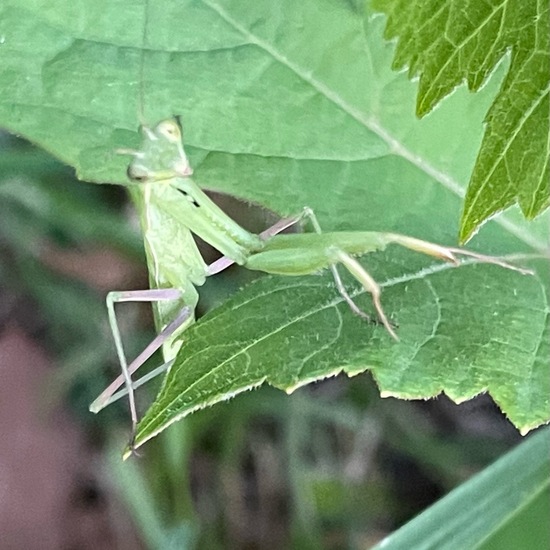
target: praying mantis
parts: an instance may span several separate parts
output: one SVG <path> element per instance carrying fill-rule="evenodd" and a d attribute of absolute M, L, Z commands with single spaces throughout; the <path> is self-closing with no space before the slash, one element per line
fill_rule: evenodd
<path fill-rule="evenodd" d="M 381 324 L 391 338 L 399 339 L 382 306 L 380 286 L 355 257 L 396 244 L 459 266 L 458 256 L 469 256 L 480 262 L 495 264 L 524 273 L 530 272 L 500 259 L 457 248 L 443 246 L 400 234 L 368 231 L 323 232 L 313 211 L 307 207 L 296 216 L 283 219 L 259 235 L 247 231 L 221 210 L 191 179 L 193 172 L 183 146 L 181 126 L 177 118 L 162 120 L 152 128 L 141 126 L 142 142 L 140 149 L 119 151 L 132 156 L 127 175 L 138 186 L 133 196 L 142 203 L 142 224 L 152 286 L 149 290 L 109 293 L 107 300 L 109 319 L 122 372 L 90 406 L 91 412 L 97 412 L 123 395 L 128 394 L 133 434 L 138 422 L 134 393 L 135 388 L 170 367 L 181 343 L 181 335 L 194 321 L 194 310 L 198 300 L 197 286 L 201 286 L 207 278 L 235 263 L 249 269 L 277 275 L 294 276 L 315 274 L 328 268 L 332 273 L 336 290 L 354 313 L 366 320 Z M 115 304 L 127 301 L 145 301 L 155 303 L 157 321 L 160 331 L 156 338 L 128 365 L 115 313 Z M 376 316 L 374 320 L 358 307 L 346 289 L 339 272 L 341 267 L 347 270 L 371 296 Z M 147 235 L 154 235 L 162 223 L 173 223 L 179 240 L 167 244 L 162 254 L 147 242 Z M 161 346 L 164 353 L 165 363 L 135 383 L 131 376 Z M 191 235 L 196 234 L 224 255 L 210 266 L 205 264 Z M 307 233 L 280 234 L 284 229 L 303 222 L 309 223 L 314 231 Z"/>

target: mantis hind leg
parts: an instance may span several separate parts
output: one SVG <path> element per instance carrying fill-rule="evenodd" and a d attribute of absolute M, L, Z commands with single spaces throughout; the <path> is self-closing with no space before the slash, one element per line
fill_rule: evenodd
<path fill-rule="evenodd" d="M 377 319 L 394 339 L 398 340 L 397 334 L 385 313 L 381 304 L 381 288 L 373 278 L 354 257 L 385 248 L 390 244 L 397 244 L 406 248 L 444 260 L 455 265 L 459 265 L 456 255 L 460 254 L 470 256 L 483 263 L 492 263 L 512 269 L 519 269 L 499 259 L 485 256 L 460 249 L 446 247 L 400 234 L 376 232 L 345 232 L 323 233 L 312 210 L 305 208 L 302 217 L 309 219 L 316 233 L 310 233 L 282 236 L 275 236 L 267 242 L 264 249 L 250 256 L 245 264 L 247 268 L 274 274 L 297 276 L 318 273 L 323 269 L 330 269 L 340 294 L 352 311 L 361 317 L 370 321 L 370 317 L 357 306 L 347 291 L 338 272 L 338 264 L 343 265 L 371 296 L 377 315 Z"/>
<path fill-rule="evenodd" d="M 382 308 L 380 300 L 380 288 L 373 278 L 367 273 L 354 258 L 342 250 L 336 249 L 331 249 L 329 254 L 334 254 L 334 258 L 345 266 L 372 296 L 374 305 L 378 315 L 378 319 L 395 339 L 398 339 Z M 329 266 L 338 291 L 353 313 L 370 323 L 378 321 L 367 314 L 357 305 L 349 294 L 342 280 L 339 272 L 337 263 L 331 263 Z M 302 214 L 302 218 L 307 218 L 310 222 L 316 233 L 320 234 L 323 232 L 315 214 L 311 208 L 305 207 Z M 360 279 L 355 272 L 361 270 Z M 353 265 L 353 270 L 349 267 Z"/>
<path fill-rule="evenodd" d="M 380 298 L 381 292 L 380 286 L 376 282 L 372 276 L 366 271 L 358 261 L 345 251 L 335 248 L 327 251 L 331 258 L 341 263 L 361 284 L 365 290 L 371 294 L 373 304 L 377 313 L 379 322 L 383 325 L 391 336 L 397 341 L 399 339 L 385 313 L 382 307 Z M 347 301 L 353 311 L 363 317 L 369 318 L 369 316 L 363 313 L 350 298 L 351 303 Z M 332 264 L 331 268 L 336 269 L 336 264 Z M 340 290 L 340 294 L 346 299 L 346 297 Z M 359 309 L 358 313 L 354 308 Z M 336 283 L 338 287 L 338 281 Z"/>
<path fill-rule="evenodd" d="M 116 391 L 119 387 L 123 385 L 124 381 L 121 374 L 102 394 L 101 403 L 99 405 L 100 397 L 90 406 L 90 410 L 95 413 L 125 396 L 129 393 L 126 387 Z M 137 380 L 133 381 L 132 386 L 132 390 L 135 390 L 159 375 L 169 370 L 176 359 L 172 359 L 155 368 Z M 127 368 L 132 374 L 132 365 L 137 361 L 135 361 Z M 161 344 L 159 344 L 158 349 Z"/>
<path fill-rule="evenodd" d="M 191 309 L 185 306 L 177 316 L 147 347 L 129 366 L 126 357 L 115 311 L 115 304 L 120 302 L 137 301 L 149 302 L 153 301 L 176 300 L 181 298 L 181 292 L 176 289 L 150 289 L 152 290 L 117 292 L 110 292 L 106 299 L 109 321 L 122 373 L 90 406 L 91 412 L 97 412 L 106 406 L 111 400 L 112 395 L 121 385 L 125 384 L 129 400 L 129 404 L 132 422 L 132 432 L 134 433 L 137 423 L 137 412 L 135 403 L 134 388 L 131 375 L 191 316 Z"/>
<path fill-rule="evenodd" d="M 331 269 L 339 292 L 354 312 L 365 317 L 348 294 L 343 285 L 337 270 L 338 264 L 342 264 L 372 297 L 379 320 L 395 340 L 397 336 L 383 310 L 380 299 L 380 287 L 372 277 L 354 257 L 378 250 L 382 250 L 392 243 L 448 262 L 456 266 L 461 265 L 458 256 L 466 256 L 479 263 L 490 263 L 527 274 L 529 270 L 510 264 L 502 258 L 487 256 L 463 249 L 443 246 L 400 234 L 366 231 L 322 233 L 314 214 L 308 209 L 304 209 L 304 217 L 310 219 L 316 233 L 308 233 L 274 236 L 266 241 L 264 249 L 251 255 L 244 266 L 250 269 L 278 275 L 297 276 L 317 273 L 326 268 Z"/>

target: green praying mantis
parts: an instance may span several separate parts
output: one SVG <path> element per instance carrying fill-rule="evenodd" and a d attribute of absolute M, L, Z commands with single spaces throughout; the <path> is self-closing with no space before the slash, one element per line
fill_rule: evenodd
<path fill-rule="evenodd" d="M 142 204 L 142 223 L 152 286 L 149 290 L 108 293 L 107 302 L 109 320 L 122 372 L 89 407 L 92 412 L 97 412 L 127 393 L 134 434 L 138 421 L 134 392 L 136 388 L 157 375 L 169 369 L 181 343 L 181 335 L 194 321 L 194 311 L 198 301 L 197 286 L 201 286 L 207 278 L 234 264 L 271 274 L 294 276 L 315 274 L 328 268 L 332 273 L 336 290 L 354 313 L 367 321 L 381 324 L 392 338 L 398 339 L 395 328 L 382 308 L 380 286 L 355 257 L 395 244 L 460 266 L 457 256 L 469 256 L 480 262 L 491 263 L 525 273 L 530 272 L 500 259 L 457 248 L 443 246 L 396 233 L 357 231 L 323 233 L 313 211 L 306 207 L 299 215 L 283 219 L 260 234 L 254 234 L 243 228 L 217 206 L 192 180 L 192 170 L 183 146 L 181 126 L 176 118 L 161 121 L 153 128 L 141 126 L 142 140 L 141 149 L 120 151 L 133 157 L 128 169 L 128 177 L 137 184 L 133 197 Z M 160 331 L 147 347 L 128 365 L 115 313 L 115 304 L 128 301 L 154 302 Z M 339 272 L 341 267 L 347 270 L 371 296 L 376 316 L 374 320 L 358 307 L 346 289 Z M 167 243 L 162 255 L 146 238 L 158 231 L 161 223 L 173 223 L 178 237 L 178 242 Z M 134 383 L 132 376 L 145 361 L 162 346 L 166 362 Z M 196 234 L 224 255 L 212 264 L 206 265 L 191 235 Z M 280 234 L 285 228 L 307 221 L 314 231 L 307 233 Z"/>

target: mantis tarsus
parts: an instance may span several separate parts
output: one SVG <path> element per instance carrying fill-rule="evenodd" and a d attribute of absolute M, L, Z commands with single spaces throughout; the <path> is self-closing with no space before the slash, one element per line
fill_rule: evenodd
<path fill-rule="evenodd" d="M 397 336 L 381 305 L 379 285 L 354 257 L 382 248 L 393 243 L 458 265 L 457 255 L 471 256 L 481 262 L 493 263 L 508 268 L 526 272 L 499 259 L 456 248 L 442 246 L 399 234 L 378 232 L 343 232 L 323 233 L 313 211 L 306 207 L 300 215 L 282 220 L 259 235 L 248 232 L 221 210 L 191 179 L 192 171 L 183 147 L 181 128 L 176 118 L 159 122 L 154 128 L 141 127 L 143 141 L 140 149 L 121 151 L 134 156 L 127 171 L 129 178 L 141 186 L 139 197 L 144 203 L 142 225 L 153 232 L 159 215 L 171 216 L 180 226 L 181 243 L 168 243 L 168 246 L 184 249 L 186 279 L 182 281 L 149 249 L 149 263 L 154 271 L 150 276 L 158 288 L 141 291 L 110 293 L 107 299 L 109 316 L 122 373 L 92 404 L 90 410 L 97 412 L 120 396 L 128 394 L 134 432 L 138 422 L 133 389 L 168 367 L 177 350 L 170 348 L 170 343 L 193 322 L 193 314 L 198 298 L 195 287 L 203 284 L 206 278 L 235 263 L 253 270 L 292 276 L 312 274 L 327 268 L 331 270 L 338 291 L 354 313 L 368 320 L 369 316 L 358 307 L 347 292 L 337 269 L 342 266 L 371 294 L 378 322 L 383 325 L 391 337 L 397 340 Z M 128 366 L 114 311 L 115 303 L 124 301 L 146 301 L 157 302 L 162 330 L 140 355 Z M 167 362 L 152 373 L 134 383 L 130 376 L 163 344 Z M 204 263 L 190 233 L 196 234 L 222 253 L 223 257 L 209 266 Z M 308 221 L 315 232 L 281 235 L 281 230 L 302 221 Z M 126 389 L 115 393 L 124 384 Z"/>

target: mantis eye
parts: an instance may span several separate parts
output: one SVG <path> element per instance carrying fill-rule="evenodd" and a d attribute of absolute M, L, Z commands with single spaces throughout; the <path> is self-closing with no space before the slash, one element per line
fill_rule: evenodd
<path fill-rule="evenodd" d="M 176 121 L 172 120 L 167 120 L 158 124 L 157 129 L 158 133 L 162 135 L 172 142 L 181 142 L 181 130 L 179 126 Z"/>
<path fill-rule="evenodd" d="M 149 176 L 148 171 L 141 166 L 131 164 L 127 170 L 127 175 L 130 180 L 139 182 L 143 182 L 147 180 Z"/>

